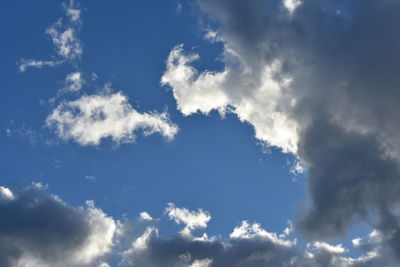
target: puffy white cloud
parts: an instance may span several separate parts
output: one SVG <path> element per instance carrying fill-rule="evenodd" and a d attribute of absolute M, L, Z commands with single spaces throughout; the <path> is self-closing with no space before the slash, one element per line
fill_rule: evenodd
<path fill-rule="evenodd" d="M 153 220 L 152 216 L 148 215 L 150 214 L 146 212 L 141 212 L 140 215 L 140 217 L 142 220 L 149 221 Z"/>
<path fill-rule="evenodd" d="M 0 198 L 4 200 L 13 200 L 15 198 L 14 195 L 10 189 L 2 186 L 0 186 Z"/>
<path fill-rule="evenodd" d="M 104 138 L 110 138 L 117 143 L 121 143 L 134 142 L 137 130 L 142 129 L 145 136 L 160 132 L 167 140 L 172 140 L 178 131 L 178 127 L 170 121 L 167 113 L 140 113 L 134 109 L 130 105 L 126 96 L 121 93 L 115 93 L 113 94 L 83 96 L 75 101 L 65 102 L 56 107 L 46 120 L 46 125 L 54 129 L 60 138 L 66 140 L 71 139 L 82 145 L 99 145 Z"/>
<path fill-rule="evenodd" d="M 211 266 L 211 265 L 213 261 L 210 259 L 205 259 L 201 260 L 196 260 L 188 267 L 207 267 Z"/>
<path fill-rule="evenodd" d="M 293 13 L 296 9 L 301 3 L 301 1 L 299 0 L 283 0 L 283 4 L 286 9 L 291 13 Z"/>
<path fill-rule="evenodd" d="M 296 244 L 296 240 L 287 240 L 286 237 L 287 229 L 284 230 L 285 234 L 279 236 L 275 233 L 267 232 L 266 230 L 262 229 L 260 224 L 256 223 L 250 224 L 246 221 L 243 221 L 241 225 L 237 227 L 236 226 L 230 236 L 231 239 L 249 239 L 260 238 L 265 239 L 275 244 L 282 246 L 286 246 L 290 247 Z"/>
<path fill-rule="evenodd" d="M 327 244 L 329 243 L 323 242 L 318 241 L 313 244 L 313 245 L 315 249 L 320 250 L 324 250 L 334 254 L 342 254 L 346 252 L 348 251 L 340 244 L 335 246 L 333 245 Z"/>
<path fill-rule="evenodd" d="M 168 203 L 168 207 L 164 210 L 171 220 L 173 220 L 178 224 L 184 224 L 185 226 L 181 233 L 186 235 L 190 235 L 192 230 L 199 229 L 207 227 L 207 223 L 211 220 L 211 216 L 208 212 L 201 209 L 197 211 L 191 211 L 185 208 L 181 208 L 177 207 L 172 203 Z"/>
<path fill-rule="evenodd" d="M 69 17 L 72 22 L 80 22 L 81 20 L 81 11 L 79 7 L 77 5 L 76 1 L 72 0 L 70 0 L 68 5 L 66 4 L 63 5 L 64 8 L 67 16 Z"/>
<path fill-rule="evenodd" d="M 100 209 L 95 207 L 93 201 L 88 201 L 86 207 L 82 211 L 87 217 L 87 221 L 88 225 L 91 230 L 80 250 L 75 253 L 74 260 L 87 264 L 91 263 L 95 259 L 100 256 L 105 255 L 111 252 L 115 235 L 116 235 L 118 223 L 112 218 L 108 216 Z"/>
<path fill-rule="evenodd" d="M 159 237 L 159 230 L 155 223 L 159 221 L 143 211 L 137 220 L 127 220 L 120 222 L 108 216 L 101 210 L 95 207 L 93 201 L 88 201 L 84 207 L 76 208 L 69 206 L 56 196 L 46 193 L 43 188 L 31 187 L 18 192 L 13 192 L 8 188 L 0 187 L 0 194 L 8 196 L 0 199 L 0 211 L 3 216 L 0 222 L 0 265 L 6 267 L 48 267 L 52 266 L 65 267 L 108 267 L 107 257 L 112 257 L 118 266 L 163 267 L 213 267 L 236 266 L 257 267 L 261 266 L 326 267 L 332 266 L 350 267 L 385 266 L 389 264 L 390 257 L 385 257 L 385 240 L 379 231 L 374 231 L 365 238 L 359 238 L 357 246 L 364 254 L 357 258 L 346 257 L 348 250 L 341 245 L 333 245 L 320 241 L 311 243 L 305 248 L 287 235 L 292 231 L 285 230 L 282 234 L 270 232 L 262 228 L 260 224 L 244 221 L 234 229 L 228 239 L 218 236 L 208 238 L 204 233 L 202 238 L 180 233 L 164 238 Z M 209 221 L 200 214 L 210 214 L 200 209 L 193 211 L 169 205 L 167 206 L 174 215 L 168 216 L 174 223 L 192 225 L 193 229 L 202 228 Z"/>
<path fill-rule="evenodd" d="M 281 107 L 277 104 L 283 101 L 282 91 L 290 82 L 288 77 L 280 84 L 272 78 L 282 67 L 278 61 L 264 67 L 257 78 L 252 70 L 245 67 L 241 68 L 227 65 L 224 71 L 220 72 L 205 71 L 200 73 L 189 63 L 200 58 L 198 54 L 184 54 L 183 45 L 178 45 L 171 52 L 167 60 L 167 68 L 161 79 L 161 83 L 171 87 L 179 109 L 185 116 L 198 112 L 207 114 L 213 110 L 218 110 L 222 115 L 226 112 L 232 112 L 237 114 L 240 120 L 247 122 L 254 126 L 256 137 L 270 145 L 279 147 L 286 152 L 296 152 L 298 139 L 295 122 L 284 113 L 280 111 Z M 233 51 L 227 49 L 225 53 L 228 58 L 236 57 Z"/>

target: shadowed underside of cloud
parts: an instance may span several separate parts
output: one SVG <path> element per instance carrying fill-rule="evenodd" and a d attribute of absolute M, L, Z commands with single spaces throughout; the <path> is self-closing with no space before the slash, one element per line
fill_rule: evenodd
<path fill-rule="evenodd" d="M 179 109 L 186 116 L 197 112 L 206 113 L 216 109 L 221 113 L 232 112 L 238 115 L 239 119 L 254 126 L 256 137 L 266 143 L 296 155 L 309 170 L 309 189 L 312 200 L 311 206 L 303 214 L 298 226 L 306 233 L 319 238 L 333 236 L 345 233 L 354 222 L 364 220 L 382 232 L 395 253 L 399 255 L 399 213 L 400 179 L 399 175 L 400 145 L 399 127 L 400 77 L 400 22 L 398 18 L 400 2 L 391 0 L 376 1 L 372 0 L 358 1 L 330 0 L 284 1 L 198 0 L 199 6 L 217 26 L 212 32 L 213 41 L 221 42 L 224 46 L 223 55 L 224 68 L 221 72 L 209 71 L 199 72 L 190 64 L 200 56 L 185 52 L 182 45 L 175 47 L 171 52 L 167 61 L 167 68 L 160 82 L 171 87 Z"/>
<path fill-rule="evenodd" d="M 111 251 L 117 224 L 112 218 L 108 217 L 100 210 L 94 207 L 92 203 L 88 202 L 86 207 L 79 209 L 70 207 L 55 196 L 48 194 L 35 186 L 13 194 L 8 188 L 0 187 L 0 265 L 6 267 L 58 266 L 62 267 L 75 266 L 95 266 L 98 259 Z"/>
<path fill-rule="evenodd" d="M 69 206 L 56 196 L 46 193 L 43 188 L 32 186 L 16 193 L 7 188 L 0 186 L 0 212 L 2 216 L 0 223 L 0 265 L 6 267 L 34 267 L 38 266 L 83 267 L 97 266 L 102 267 L 110 266 L 108 260 L 112 257 L 115 265 L 122 266 L 159 267 L 163 266 L 178 267 L 272 266 L 307 266 L 318 267 L 341 266 L 345 267 L 356 266 L 388 266 L 381 233 L 375 230 L 368 237 L 354 239 L 352 244 L 365 254 L 357 258 L 345 257 L 348 250 L 339 244 L 335 246 L 319 241 L 300 246 L 296 239 L 291 237 L 293 230 L 290 224 L 281 234 L 266 231 L 258 224 L 245 221 L 235 228 L 227 239 L 219 237 L 210 237 L 205 233 L 198 237 L 194 234 L 204 229 L 211 218 L 210 213 L 201 209 L 194 211 L 178 207 L 170 202 L 164 212 L 171 220 L 183 226 L 181 231 L 171 237 L 163 238 L 158 237 L 158 219 L 154 219 L 147 212 L 141 212 L 139 219 L 131 220 L 117 221 L 105 214 L 90 201 L 84 208 L 76 208 Z"/>
<path fill-rule="evenodd" d="M 156 267 L 166 266 L 181 267 L 208 267 L 241 266 L 252 267 L 269 266 L 273 267 L 284 266 L 301 266 L 318 267 L 341 266 L 345 267 L 356 266 L 382 266 L 388 263 L 382 256 L 381 236 L 378 232 L 374 232 L 364 239 L 356 239 L 355 246 L 366 254 L 358 258 L 351 258 L 344 255 L 349 251 L 341 245 L 333 246 L 324 242 L 307 243 L 306 247 L 297 244 L 297 240 L 290 237 L 293 231 L 291 227 L 286 228 L 282 234 L 278 234 L 264 230 L 259 224 L 244 221 L 232 231 L 228 239 L 223 239 L 219 237 L 208 237 L 206 233 L 199 237 L 194 236 L 193 232 L 206 227 L 207 223 L 211 218 L 209 213 L 202 210 L 192 211 L 169 204 L 166 209 L 166 213 L 171 220 L 184 225 L 183 229 L 177 235 L 167 238 L 159 238 L 155 220 L 146 216 L 141 219 L 141 224 L 148 225 L 142 233 L 134 238 L 129 248 L 122 252 L 123 258 L 122 265 L 131 266 Z"/>

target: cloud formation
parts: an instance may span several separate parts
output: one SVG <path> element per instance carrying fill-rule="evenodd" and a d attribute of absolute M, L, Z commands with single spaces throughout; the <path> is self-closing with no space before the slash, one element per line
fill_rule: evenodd
<path fill-rule="evenodd" d="M 84 81 L 82 77 L 82 73 L 80 72 L 71 72 L 73 73 L 68 74 L 65 81 L 65 90 L 73 92 L 80 91 L 84 83 Z"/>
<path fill-rule="evenodd" d="M 350 1 L 338 0 L 282 1 L 198 0 L 201 10 L 209 15 L 215 27 L 213 40 L 223 43 L 223 70 L 198 72 L 192 65 L 192 61 L 200 59 L 198 54 L 185 52 L 182 45 L 175 46 L 167 60 L 167 68 L 160 82 L 171 87 L 179 109 L 185 115 L 201 112 L 206 114 L 213 110 L 236 113 L 240 120 L 250 123 L 254 128 L 256 137 L 267 144 L 296 155 L 307 168 L 309 176 L 309 190 L 312 202 L 308 210 L 303 212 L 298 226 L 307 234 L 316 238 L 329 237 L 345 233 L 351 225 L 362 220 L 380 230 L 396 255 L 399 251 L 400 241 L 398 204 L 400 188 L 399 162 L 400 158 L 399 121 L 400 80 L 398 72 L 400 66 L 399 37 L 400 23 L 397 18 L 400 11 L 400 3 L 396 1 Z"/>
<path fill-rule="evenodd" d="M 55 59 L 49 60 L 23 59 L 18 63 L 19 67 L 18 67 L 21 72 L 25 72 L 28 68 L 32 68 L 55 67 L 67 61 L 72 62 L 80 59 L 83 51 L 81 42 L 77 36 L 77 33 L 80 29 L 81 23 L 81 16 L 80 18 L 81 11 L 78 5 L 74 0 L 70 0 L 68 4 L 64 3 L 63 6 L 65 16 L 60 19 L 45 31 L 50 36 L 55 48 L 57 55 Z"/>
<path fill-rule="evenodd" d="M 54 266 L 67 267 L 96 266 L 101 258 L 111 252 L 113 244 L 113 239 L 116 234 L 117 222 L 107 216 L 99 209 L 94 206 L 92 202 L 88 202 L 86 206 L 78 209 L 69 206 L 55 196 L 47 194 L 44 190 L 36 185 L 18 192 L 13 192 L 8 188 L 0 187 L 0 212 L 2 216 L 0 223 L 0 265 L 6 267 L 15 267 Z"/>
<path fill-rule="evenodd" d="M 118 144 L 135 142 L 136 137 L 136 131 L 143 130 L 144 135 L 159 133 L 169 141 L 173 139 L 179 128 L 169 120 L 169 116 L 166 112 L 160 113 L 155 112 L 139 113 L 129 104 L 126 96 L 121 93 L 112 93 L 108 85 L 105 86 L 105 94 L 82 95 L 81 90 L 84 84 L 90 86 L 83 78 L 84 74 L 78 69 L 78 62 L 83 52 L 82 43 L 76 35 L 82 25 L 81 10 L 78 2 L 71 0 L 63 4 L 64 15 L 45 32 L 50 35 L 57 54 L 57 59 L 46 61 L 22 59 L 18 69 L 22 72 L 31 67 L 42 68 L 46 66 L 56 66 L 68 61 L 76 70 L 66 75 L 64 88 L 60 90 L 55 98 L 49 99 L 52 104 L 61 101 L 53 110 L 46 120 L 46 126 L 54 130 L 60 139 L 67 140 L 73 140 L 82 145 L 99 145 L 103 139 L 109 138 Z M 74 93 L 79 96 L 77 100 L 69 101 L 62 100 L 66 93 Z"/>
<path fill-rule="evenodd" d="M 205 233 L 199 237 L 192 234 L 192 230 L 204 229 L 212 216 L 205 210 L 192 211 L 169 203 L 164 213 L 177 224 L 183 224 L 182 230 L 174 235 L 164 238 L 159 237 L 158 219 L 154 219 L 146 212 L 140 213 L 139 219 L 118 221 L 108 216 L 89 200 L 85 207 L 77 208 L 71 207 L 55 196 L 45 192 L 45 187 L 38 184 L 22 190 L 14 192 L 5 187 L 0 187 L 0 211 L 3 216 L 0 222 L 0 265 L 6 267 L 34 267 L 38 266 L 83 267 L 106 267 L 111 265 L 107 261 L 113 258 L 113 263 L 119 266 L 130 267 L 136 266 L 145 267 L 149 266 L 153 267 L 170 266 L 182 267 L 271 266 L 327 267 L 332 266 L 352 267 L 385 266 L 390 263 L 385 256 L 383 235 L 375 229 L 367 238 L 357 238 L 352 241 L 354 246 L 364 254 L 357 258 L 346 257 L 349 250 L 340 244 L 333 245 L 320 241 L 308 243 L 304 246 L 291 236 L 293 232 L 292 227 L 288 227 L 280 234 L 269 232 L 263 229 L 260 224 L 244 221 L 233 230 L 228 239 L 217 236 L 210 237 Z"/>
<path fill-rule="evenodd" d="M 70 139 L 82 145 L 99 145 L 103 139 L 110 138 L 117 143 L 127 143 L 135 141 L 137 130 L 142 129 L 145 136 L 157 133 L 159 133 L 168 140 L 172 140 L 178 131 L 178 127 L 170 121 L 167 113 L 140 113 L 134 109 L 130 105 L 126 96 L 121 93 L 116 93 L 112 94 L 83 96 L 76 100 L 62 103 L 53 110 L 46 120 L 46 125 L 55 131 L 60 138 L 66 140 Z"/>
<path fill-rule="evenodd" d="M 353 245 L 365 253 L 357 259 L 345 256 L 349 251 L 340 244 L 333 245 L 320 241 L 309 243 L 304 246 L 297 243 L 296 239 L 291 238 L 291 228 L 285 229 L 282 234 L 270 232 L 263 229 L 260 224 L 244 221 L 232 231 L 228 240 L 220 237 L 208 237 L 206 233 L 199 237 L 188 234 L 184 229 L 191 225 L 207 212 L 202 210 L 196 211 L 191 211 L 183 208 L 179 208 L 170 203 L 165 210 L 168 216 L 172 209 L 177 216 L 169 216 L 171 220 L 184 225 L 182 230 L 174 236 L 163 238 L 159 238 L 159 230 L 153 220 L 141 220 L 148 225 L 143 232 L 133 239 L 129 248 L 123 252 L 123 266 L 162 267 L 160 266 L 189 267 L 199 266 L 206 267 L 242 266 L 251 267 L 267 266 L 276 267 L 282 266 L 311 267 L 327 267 L 332 266 L 351 267 L 384 266 L 390 263 L 382 256 L 381 237 L 379 232 L 375 231 L 365 238 L 357 238 Z M 187 217 L 197 218 L 189 220 L 175 218 L 189 218 Z M 206 226 L 201 223 L 202 229 Z"/>

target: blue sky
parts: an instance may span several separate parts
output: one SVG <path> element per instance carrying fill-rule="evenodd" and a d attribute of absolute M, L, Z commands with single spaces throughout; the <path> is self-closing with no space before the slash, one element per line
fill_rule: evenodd
<path fill-rule="evenodd" d="M 302 178 L 294 184 L 289 171 L 294 157 L 285 155 L 274 149 L 267 153 L 254 137 L 254 133 L 250 126 L 239 122 L 236 116 L 229 114 L 224 119 L 214 112 L 208 116 L 197 115 L 185 117 L 176 110 L 176 104 L 170 90 L 161 87 L 160 82 L 168 53 L 175 44 L 204 44 L 192 7 L 185 4 L 185 11 L 176 11 L 176 2 L 164 2 L 161 10 L 153 14 L 153 3 L 120 3 L 113 6 L 106 3 L 84 3 L 82 32 L 78 34 L 83 42 L 84 52 L 78 68 L 89 78 L 93 72 L 100 78 L 87 86 L 85 95 L 109 82 L 116 91 L 120 91 L 129 97 L 130 103 L 140 111 L 162 110 L 167 109 L 173 121 L 179 125 L 180 131 L 173 141 L 167 142 L 158 136 L 139 137 L 136 143 L 116 145 L 106 139 L 97 147 L 82 147 L 71 141 L 61 142 L 43 125 L 51 107 L 47 104 L 39 104 L 53 97 L 62 86 L 65 74 L 74 69 L 67 65 L 56 68 L 34 69 L 19 73 L 16 63 L 22 58 L 28 58 L 34 55 L 45 59 L 54 53 L 54 48 L 43 30 L 56 21 L 62 12 L 60 3 L 45 4 L 32 15 L 31 11 L 37 4 L 23 9 L 32 16 L 27 20 L 27 13 L 16 12 L 21 9 L 17 3 L 8 5 L 21 17 L 12 16 L 12 21 L 24 29 L 18 37 L 21 41 L 10 42 L 9 67 L 3 67 L 13 74 L 8 77 L 4 109 L 12 114 L 4 117 L 2 141 L 6 148 L 2 153 L 3 163 L 2 174 L 4 185 L 23 187 L 34 181 L 49 185 L 49 191 L 76 205 L 90 199 L 109 214 L 118 217 L 125 213 L 132 216 L 143 210 L 161 217 L 166 203 L 171 202 L 193 209 L 202 207 L 219 216 L 213 220 L 209 230 L 226 235 L 235 224 L 243 219 L 259 221 L 277 230 L 295 214 L 296 207 L 304 197 L 304 184 Z M 219 49 L 206 44 L 199 50 L 212 55 Z M 202 63 L 211 68 L 218 68 L 218 63 L 211 59 Z M 20 49 L 15 49 L 14 42 L 23 44 Z M 24 32 L 38 32 L 30 37 Z M 21 89 L 25 95 L 20 103 Z M 48 139 L 55 143 L 47 146 Z M 8 107 L 6 103 L 12 104 L 12 110 Z M 88 175 L 95 180 L 85 179 Z M 11 131 L 8 137 L 6 129 Z"/>
<path fill-rule="evenodd" d="M 0 118 L 1 124 L 0 177 L 0 210 L 9 220 L 0 227 L 0 263 L 7 266 L 175 266 L 340 266 L 391 266 L 399 262 L 395 247 L 398 227 L 390 228 L 386 222 L 398 221 L 397 176 L 398 168 L 396 118 L 397 79 L 393 71 L 400 57 L 395 49 L 397 25 L 370 27 L 370 16 L 383 16 L 394 25 L 392 10 L 400 10 L 400 5 L 390 3 L 374 6 L 370 1 L 347 4 L 342 1 L 260 1 L 152 1 L 15 1 L 7 0 L 0 3 L 1 62 Z M 38 241 L 29 231 L 50 233 L 49 247 L 30 247 Z M 1 248 L 6 241 L 21 255 L 15 256 Z M 391 58 L 392 62 L 381 71 L 366 64 L 381 66 Z M 26 222 L 24 216 L 37 218 L 40 223 Z M 72 238 L 81 252 L 69 247 Z M 64 227 L 75 231 L 65 235 Z M 382 90 L 374 88 L 383 81 Z M 381 41 L 376 44 L 369 41 L 374 38 Z M 384 46 L 388 52 L 377 51 Z M 84 236 L 78 242 L 73 237 Z M 56 225 L 47 231 L 48 225 Z"/>

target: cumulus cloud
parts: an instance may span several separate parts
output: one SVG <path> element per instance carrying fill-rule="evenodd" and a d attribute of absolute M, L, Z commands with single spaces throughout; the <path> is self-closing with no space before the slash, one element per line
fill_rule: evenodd
<path fill-rule="evenodd" d="M 228 239 L 217 237 L 208 238 L 206 234 L 201 237 L 185 234 L 183 230 L 172 236 L 165 238 L 159 238 L 159 229 L 150 220 L 142 221 L 150 224 L 142 233 L 137 235 L 131 243 L 130 247 L 123 252 L 123 259 L 122 266 L 149 266 L 154 267 L 169 266 L 184 267 L 205 266 L 209 267 L 240 266 L 252 267 L 267 266 L 276 267 L 280 266 L 321 267 L 337 266 L 348 267 L 386 266 L 389 262 L 383 257 L 381 242 L 375 231 L 365 238 L 360 238 L 357 246 L 364 254 L 355 259 L 345 255 L 350 251 L 341 244 L 334 245 L 324 242 L 318 241 L 304 245 L 298 244 L 296 240 L 290 237 L 291 231 L 286 230 L 281 234 L 270 232 L 262 228 L 260 224 L 244 221 L 233 230 Z M 180 211 L 177 218 L 197 217 L 202 213 L 207 213 L 203 210 L 191 211 L 184 208 L 179 208 L 170 203 L 166 209 Z M 179 224 L 184 220 L 176 220 L 176 216 L 169 216 L 167 211 L 169 218 Z"/>
<path fill-rule="evenodd" d="M 199 59 L 199 55 L 195 54 L 185 54 L 183 50 L 183 45 L 178 45 L 171 52 L 167 61 L 167 69 L 161 79 L 161 83 L 172 87 L 174 96 L 177 102 L 178 108 L 184 115 L 190 115 L 199 112 L 207 114 L 213 110 L 217 110 L 222 114 L 229 111 L 235 112 L 242 121 L 248 122 L 254 126 L 256 133 L 256 137 L 271 145 L 277 146 L 288 152 L 296 150 L 297 136 L 295 133 L 296 126 L 285 114 L 279 111 L 276 105 L 281 97 L 280 87 L 278 83 L 272 79 L 276 72 L 281 66 L 280 62 L 275 62 L 269 66 L 265 66 L 259 75 L 260 81 L 255 81 L 251 71 L 234 66 L 226 66 L 225 70 L 221 72 L 206 71 L 202 73 L 198 73 L 196 69 L 189 64 L 193 61 Z M 244 98 L 241 94 L 244 93 L 242 89 L 243 84 L 254 89 L 248 97 Z"/>
<path fill-rule="evenodd" d="M 13 192 L 8 188 L 0 187 L 0 212 L 2 216 L 0 223 L 0 265 L 6 267 L 63 266 L 67 267 L 97 266 L 98 261 L 104 256 L 111 252 L 113 244 L 113 240 L 117 227 L 117 222 L 104 214 L 101 210 L 95 207 L 92 202 L 88 202 L 86 206 L 81 208 L 75 208 L 67 205 L 57 197 L 44 192 L 42 188 L 34 186 L 18 192 Z"/>
<path fill-rule="evenodd" d="M 116 221 L 94 206 L 93 201 L 88 201 L 84 207 L 76 208 L 69 206 L 56 196 L 46 193 L 43 187 L 32 186 L 21 191 L 14 192 L 5 187 L 0 187 L 0 211 L 3 216 L 0 222 L 0 265 L 6 267 L 27 267 L 42 266 L 79 267 L 110 266 L 106 259 L 113 258 L 113 262 L 119 266 L 164 267 L 207 267 L 244 266 L 248 267 L 271 266 L 330 267 L 336 266 L 349 267 L 386 266 L 388 262 L 383 247 L 384 238 L 380 231 L 374 230 L 368 237 L 355 239 L 352 244 L 364 254 L 357 258 L 346 257 L 349 250 L 340 244 L 332 245 L 321 241 L 300 245 L 291 236 L 291 231 L 286 230 L 279 234 L 262 229 L 261 224 L 244 221 L 233 230 L 228 239 L 218 236 L 208 237 L 205 233 L 200 237 L 180 231 L 176 234 L 165 238 L 160 238 L 158 226 L 159 219 L 155 219 L 146 212 L 142 212 L 137 220 Z M 207 211 L 201 210 L 193 211 L 178 207 L 171 203 L 166 208 L 168 217 L 177 224 L 184 224 L 183 229 L 192 224 L 192 228 L 204 228 L 209 219 L 204 219 L 202 215 L 207 214 L 207 218 L 211 217 Z"/>
<path fill-rule="evenodd" d="M 399 170 L 400 151 L 399 128 L 399 77 L 400 56 L 398 52 L 400 23 L 397 18 L 400 11 L 400 2 L 389 0 L 379 1 L 323 1 L 319 0 L 303 1 L 262 1 L 198 0 L 200 8 L 218 22 L 214 34 L 223 45 L 222 59 L 225 67 L 220 71 L 206 71 L 200 72 L 193 67 L 192 62 L 200 57 L 195 53 L 185 52 L 182 44 L 173 48 L 167 60 L 167 68 L 160 82 L 171 87 L 179 109 L 185 115 L 201 112 L 206 114 L 213 110 L 236 113 L 240 120 L 247 122 L 254 127 L 256 137 L 267 144 L 296 155 L 309 173 L 309 190 L 312 202 L 308 210 L 303 211 L 298 225 L 306 234 L 319 238 L 343 234 L 356 222 L 363 220 L 381 231 L 392 250 L 398 254 L 400 245 L 399 216 L 398 208 L 400 187 Z"/>
<path fill-rule="evenodd" d="M 169 203 L 165 211 L 169 218 L 179 224 L 184 224 L 185 226 L 181 232 L 186 235 L 191 235 L 191 230 L 199 229 L 207 227 L 207 223 L 210 221 L 211 217 L 209 213 L 205 211 L 200 209 L 196 212 L 197 211 L 190 211 L 185 208 L 180 208 L 176 207 L 173 203 Z"/>
<path fill-rule="evenodd" d="M 61 139 L 68 140 L 70 139 L 82 145 L 99 145 L 102 140 L 106 138 L 110 138 L 117 143 L 125 143 L 135 141 L 136 133 L 139 129 L 143 130 L 144 135 L 150 135 L 158 132 L 168 140 L 172 140 L 178 131 L 178 127 L 170 121 L 167 113 L 140 113 L 134 109 L 130 105 L 126 96 L 121 93 L 115 93 L 113 94 L 83 96 L 76 100 L 62 103 L 53 110 L 46 120 L 46 125 L 54 130 Z"/>

